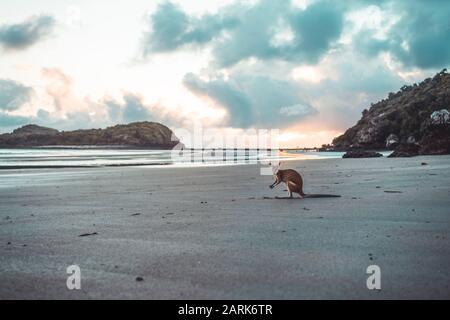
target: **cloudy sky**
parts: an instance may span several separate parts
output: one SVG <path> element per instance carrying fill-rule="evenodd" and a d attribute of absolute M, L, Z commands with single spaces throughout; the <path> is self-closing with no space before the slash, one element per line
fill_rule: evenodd
<path fill-rule="evenodd" d="M 254 128 L 281 130 L 280 143 L 286 146 L 315 146 L 328 142 L 360 118 L 362 110 L 403 85 L 419 81 L 450 65 L 450 1 L 442 0 L 417 1 L 405 0 L 387 1 L 267 0 L 236 1 L 228 0 L 116 1 L 96 0 L 37 0 L 0 1 L 0 132 L 8 132 L 25 123 L 34 123 L 63 130 L 109 126 L 113 124 L 147 120 L 161 122 L 172 128 L 190 127 L 194 122 L 209 127 L 239 130 Z"/>

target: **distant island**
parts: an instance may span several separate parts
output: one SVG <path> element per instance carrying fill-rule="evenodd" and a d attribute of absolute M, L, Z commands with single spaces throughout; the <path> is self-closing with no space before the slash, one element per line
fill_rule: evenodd
<path fill-rule="evenodd" d="M 425 155 L 450 154 L 450 95 L 450 75 L 445 68 L 433 77 L 426 79 L 421 83 L 403 87 L 396 93 L 390 93 L 388 98 L 371 105 L 369 110 L 364 110 L 361 118 L 356 125 L 350 128 L 342 135 L 334 139 L 331 145 L 326 145 L 322 148 L 339 151 L 360 150 L 378 150 L 385 149 L 394 150 L 393 157 Z"/>
<path fill-rule="evenodd" d="M 109 146 L 120 147 L 134 147 L 154 149 L 171 149 L 180 142 L 169 128 L 159 123 L 151 122 L 137 122 L 124 125 L 118 125 L 102 129 L 92 129 L 68 131 L 59 131 L 55 129 L 40 126 L 33 124 L 26 125 L 15 130 L 11 133 L 0 134 L 0 148 L 17 148 L 51 146 L 97 146 L 105 147 Z"/>

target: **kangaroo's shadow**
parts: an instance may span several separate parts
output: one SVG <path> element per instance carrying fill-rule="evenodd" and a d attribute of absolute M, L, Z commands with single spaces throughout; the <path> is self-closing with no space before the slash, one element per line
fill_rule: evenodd
<path fill-rule="evenodd" d="M 280 200 L 303 200 L 303 198 L 297 197 L 277 197 L 279 196 L 271 197 L 266 197 L 266 196 L 261 199 L 271 200 L 275 200 L 273 199 Z"/>
<path fill-rule="evenodd" d="M 275 196 L 274 199 L 289 200 L 303 200 L 303 198 L 297 197 L 281 197 Z"/>

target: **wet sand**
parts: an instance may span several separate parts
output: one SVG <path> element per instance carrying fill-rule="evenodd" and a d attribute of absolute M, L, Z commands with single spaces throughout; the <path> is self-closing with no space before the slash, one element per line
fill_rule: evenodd
<path fill-rule="evenodd" d="M 282 186 L 269 190 L 273 177 L 261 175 L 258 165 L 198 168 L 144 167 L 48 169 L 34 170 L 1 170 L 0 175 L 0 299 L 132 299 L 347 299 L 450 298 L 450 155 L 403 159 L 330 159 L 287 162 L 285 166 L 299 170 L 304 177 L 306 193 L 341 194 L 341 198 L 280 200 L 273 197 L 286 195 Z M 66 268 L 73 263 L 81 267 L 81 290 L 68 290 L 66 286 Z M 368 290 L 366 286 L 366 267 L 377 264 L 381 269 L 381 290 Z"/>

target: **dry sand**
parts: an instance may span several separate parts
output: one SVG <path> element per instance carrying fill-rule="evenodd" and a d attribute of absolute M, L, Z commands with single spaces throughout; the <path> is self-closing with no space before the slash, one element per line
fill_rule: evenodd
<path fill-rule="evenodd" d="M 306 193 L 339 193 L 342 198 L 291 200 L 263 199 L 269 197 L 286 195 L 281 185 L 274 190 L 267 188 L 272 181 L 271 176 L 261 176 L 257 165 L 196 168 L 153 168 L 143 167 L 80 169 L 0 171 L 0 299 L 30 298 L 45 299 L 125 298 L 150 299 L 206 299 L 397 298 L 450 298 L 450 156 L 437 156 L 402 159 L 332 159 L 289 162 L 287 166 L 297 169 L 304 175 Z M 67 290 L 66 285 L 66 267 L 75 263 L 81 267 L 81 290 Z M 366 267 L 373 264 L 381 267 L 381 290 L 368 290 L 366 286 Z"/>

